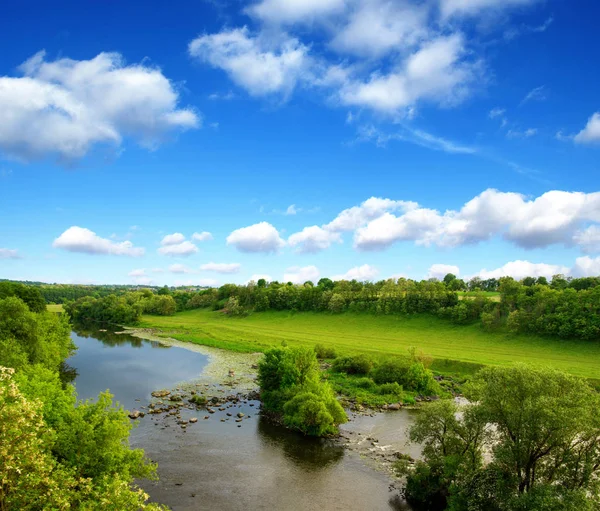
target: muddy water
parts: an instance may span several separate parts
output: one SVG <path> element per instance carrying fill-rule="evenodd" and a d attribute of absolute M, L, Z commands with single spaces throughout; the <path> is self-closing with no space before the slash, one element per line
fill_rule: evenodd
<path fill-rule="evenodd" d="M 205 410 L 182 410 L 184 420 L 195 416 L 199 421 L 183 430 L 171 419 L 156 415 L 146 415 L 132 432 L 132 446 L 143 448 L 151 459 L 158 462 L 160 482 L 141 482 L 153 501 L 165 503 L 175 510 L 374 510 L 409 509 L 390 488 L 390 480 L 365 453 L 370 449 L 391 447 L 411 453 L 406 444 L 406 430 L 411 421 L 409 412 L 398 412 L 372 417 L 357 417 L 342 428 L 351 448 L 343 448 L 339 442 L 310 439 L 273 425 L 262 419 L 258 413 L 259 402 L 249 401 L 208 415 Z M 165 346 L 158 343 L 106 332 L 80 332 L 71 335 L 79 350 L 68 362 L 79 372 L 75 384 L 80 399 L 92 398 L 107 387 L 126 408 L 142 409 L 151 401 L 150 391 L 176 387 L 199 378 L 208 361 L 207 356 L 178 346 Z M 378 446 L 364 445 L 367 436 L 377 436 Z M 245 415 L 240 423 L 233 422 L 238 412 Z"/>

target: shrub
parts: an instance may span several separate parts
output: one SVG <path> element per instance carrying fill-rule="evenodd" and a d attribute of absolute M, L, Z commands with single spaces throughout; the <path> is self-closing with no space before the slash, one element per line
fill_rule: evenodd
<path fill-rule="evenodd" d="M 361 354 L 361 355 L 342 357 L 335 360 L 332 367 L 335 372 L 343 372 L 347 374 L 361 374 L 366 375 L 371 371 L 374 365 L 373 361 L 368 355 Z"/>
<path fill-rule="evenodd" d="M 318 359 L 332 359 L 336 358 L 336 351 L 334 347 L 329 347 L 322 344 L 318 344 L 314 346 L 314 350 Z"/>
<path fill-rule="evenodd" d="M 354 385 L 359 388 L 366 389 L 372 389 L 375 385 L 374 381 L 370 378 L 366 377 L 362 377 L 355 380 Z"/>
<path fill-rule="evenodd" d="M 377 386 L 377 393 L 381 395 L 392 395 L 396 396 L 401 397 L 403 393 L 403 387 L 396 382 L 391 383 L 387 383 Z"/>
<path fill-rule="evenodd" d="M 298 392 L 283 406 L 284 416 L 284 424 L 288 427 L 299 430 L 305 434 L 313 436 L 322 436 L 336 434 L 338 425 L 347 421 L 345 412 L 335 397 L 331 388 L 326 384 L 309 384 L 303 387 L 299 387 Z"/>
<path fill-rule="evenodd" d="M 407 389 L 428 395 L 436 394 L 439 390 L 439 387 L 436 382 L 431 371 L 425 368 L 422 362 L 414 362 L 407 358 L 393 358 L 385 361 L 375 368 L 372 373 L 373 380 L 379 384 L 396 383 Z"/>
<path fill-rule="evenodd" d="M 225 304 L 223 311 L 225 313 L 232 316 L 242 316 L 247 315 L 247 311 L 240 305 L 237 297 L 230 297 Z"/>

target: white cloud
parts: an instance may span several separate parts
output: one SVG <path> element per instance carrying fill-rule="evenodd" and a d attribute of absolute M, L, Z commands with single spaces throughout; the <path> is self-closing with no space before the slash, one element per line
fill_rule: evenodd
<path fill-rule="evenodd" d="M 411 143 L 423 147 L 433 150 L 446 152 L 452 154 L 473 154 L 478 152 L 477 148 L 466 146 L 444 138 L 432 134 L 419 129 L 412 128 L 408 125 L 402 126 L 401 131 L 397 131 L 392 133 L 385 133 L 371 124 L 363 126 L 358 129 L 358 136 L 357 141 L 371 141 L 380 147 L 385 147 L 389 141 L 398 141 Z"/>
<path fill-rule="evenodd" d="M 145 269 L 134 269 L 128 273 L 128 276 L 135 277 L 142 277 L 147 275 Z"/>
<path fill-rule="evenodd" d="M 499 117 L 503 117 L 507 111 L 503 108 L 497 107 L 492 109 L 489 113 L 489 117 L 492 119 Z"/>
<path fill-rule="evenodd" d="M 345 274 L 333 276 L 331 280 L 355 280 L 362 281 L 373 280 L 379 273 L 378 269 L 368 264 L 364 264 L 364 265 L 351 268 Z"/>
<path fill-rule="evenodd" d="M 247 282 L 247 283 L 252 282 L 257 282 L 261 279 L 263 279 L 269 282 L 273 280 L 271 276 L 267 274 L 253 274 Z"/>
<path fill-rule="evenodd" d="M 536 87 L 527 93 L 527 94 L 520 103 L 520 106 L 530 101 L 543 101 L 547 99 L 546 88 L 543 84 L 542 86 Z"/>
<path fill-rule="evenodd" d="M 142 286 L 148 286 L 153 284 L 153 280 L 150 277 L 146 276 L 138 276 L 140 277 L 136 277 L 133 279 L 135 284 Z"/>
<path fill-rule="evenodd" d="M 453 34 L 428 41 L 406 59 L 399 68 L 387 74 L 376 73 L 367 80 L 349 80 L 343 84 L 340 93 L 340 101 L 346 105 L 362 106 L 386 113 L 393 113 L 408 109 L 421 100 L 443 105 L 451 105 L 459 103 L 469 95 L 472 87 L 480 73 L 478 64 L 468 60 L 464 38 L 459 34 Z"/>
<path fill-rule="evenodd" d="M 533 3 L 538 0 L 441 0 L 440 5 L 441 15 L 445 18 L 453 16 L 475 16 L 486 10 L 495 10 L 506 9 L 512 7 L 525 6 Z"/>
<path fill-rule="evenodd" d="M 583 252 L 590 253 L 600 253 L 600 226 L 596 225 L 592 225 L 575 233 L 573 237 L 573 241 L 576 245 L 580 246 Z"/>
<path fill-rule="evenodd" d="M 453 265 L 441 264 L 433 264 L 428 271 L 427 278 L 429 279 L 434 278 L 439 280 L 443 280 L 446 275 L 450 273 L 456 276 L 460 275 L 460 270 L 458 266 Z"/>
<path fill-rule="evenodd" d="M 163 237 L 161 241 L 161 245 L 164 246 L 174 245 L 179 244 L 185 241 L 185 236 L 181 233 L 173 233 L 175 234 L 170 234 Z"/>
<path fill-rule="evenodd" d="M 343 10 L 345 6 L 345 0 L 262 0 L 247 9 L 248 13 L 269 22 L 280 23 L 292 23 L 309 20 Z"/>
<path fill-rule="evenodd" d="M 181 274 L 186 274 L 197 273 L 196 271 L 182 264 L 177 263 L 169 266 L 168 270 L 172 273 Z"/>
<path fill-rule="evenodd" d="M 210 262 L 200 266 L 201 271 L 210 271 L 219 273 L 228 274 L 238 273 L 241 268 L 241 264 L 237 263 L 218 263 Z"/>
<path fill-rule="evenodd" d="M 410 210 L 398 216 L 388 212 L 383 213 L 355 231 L 354 246 L 361 250 L 374 250 L 383 249 L 399 241 L 412 241 L 425 246 L 433 245 L 449 247 L 484 241 L 496 235 L 502 235 L 507 239 L 524 248 L 535 248 L 558 244 L 569 246 L 574 243 L 574 236 L 586 222 L 600 222 L 600 192 L 593 193 L 550 191 L 535 199 L 529 200 L 519 194 L 488 189 L 467 203 L 459 210 L 449 210 L 442 213 L 436 210 L 419 207 Z"/>
<path fill-rule="evenodd" d="M 475 275 L 483 279 L 498 278 L 506 276 L 510 276 L 517 280 L 520 280 L 528 276 L 535 277 L 545 277 L 549 280 L 553 275 L 560 274 L 568 275 L 571 271 L 570 268 L 562 266 L 542 263 L 534 263 L 524 260 L 518 260 L 507 263 L 503 266 L 494 270 L 489 271 L 485 269 L 482 270 Z"/>
<path fill-rule="evenodd" d="M 427 22 L 428 10 L 426 5 L 412 4 L 405 2 L 390 2 L 382 0 L 369 0 L 356 3 L 356 7 L 352 10 L 346 24 L 335 35 L 330 45 L 337 51 L 368 57 L 377 57 L 399 48 L 408 48 L 413 47 L 428 36 Z"/>
<path fill-rule="evenodd" d="M 311 266 L 301 267 L 295 266 L 287 269 L 283 276 L 283 282 L 291 282 L 295 284 L 302 284 L 307 281 L 311 281 L 315 284 L 319 279 L 320 273 L 317 267 L 310 265 Z"/>
<path fill-rule="evenodd" d="M 295 204 L 289 205 L 285 212 L 285 215 L 289 215 L 288 216 L 292 215 L 296 215 L 300 210 L 297 208 L 296 208 Z"/>
<path fill-rule="evenodd" d="M 252 37 L 247 28 L 227 30 L 215 34 L 199 36 L 190 43 L 188 50 L 191 56 L 225 71 L 234 82 L 248 91 L 251 95 L 262 96 L 276 93 L 286 95 L 294 89 L 298 81 L 306 75 L 310 66 L 307 47 L 294 38 L 285 38 L 281 41 L 273 42 L 270 38 Z"/>
<path fill-rule="evenodd" d="M 592 258 L 588 256 L 584 256 L 576 259 L 576 262 L 573 268 L 572 272 L 573 276 L 578 277 L 600 276 L 600 257 Z"/>
<path fill-rule="evenodd" d="M 124 137 L 130 136 L 146 147 L 153 148 L 172 130 L 194 128 L 200 125 L 200 117 L 190 109 L 178 109 L 179 94 L 176 88 L 158 68 L 143 64 L 126 65 L 119 53 L 101 53 L 90 60 L 75 60 L 63 58 L 52 61 L 45 61 L 45 52 L 41 51 L 19 66 L 22 77 L 0 77 L 0 109 L 3 113 L 3 121 L 0 125 L 0 149 L 10 156 L 25 160 L 31 160 L 53 154 L 64 160 L 80 159 L 96 144 L 120 145 Z"/>
<path fill-rule="evenodd" d="M 198 252 L 198 249 L 196 245 L 189 241 L 184 241 L 180 243 L 164 246 L 159 248 L 157 252 L 161 255 L 172 256 L 172 257 L 181 256 L 186 257 L 194 254 Z"/>
<path fill-rule="evenodd" d="M 318 226 L 312 226 L 310 227 L 306 227 L 300 232 L 291 235 L 288 239 L 288 244 L 292 247 L 297 247 L 296 250 L 299 253 L 315 253 L 321 251 L 330 247 L 332 243 L 342 243 L 341 235 L 337 232 L 324 229 Z"/>
<path fill-rule="evenodd" d="M 344 210 L 332 221 L 323 227 L 327 230 L 334 231 L 352 231 L 365 224 L 371 220 L 379 217 L 386 212 L 398 211 L 405 212 L 418 207 L 417 202 L 405 201 L 397 201 L 389 199 L 384 199 L 375 197 L 371 197 L 359 205 Z"/>
<path fill-rule="evenodd" d="M 204 231 L 199 233 L 197 232 L 193 233 L 192 238 L 195 241 L 201 242 L 206 241 L 213 240 L 213 236 L 210 232 Z"/>
<path fill-rule="evenodd" d="M 21 257 L 18 252 L 18 250 L 14 249 L 0 248 L 0 259 L 20 259 Z"/>
<path fill-rule="evenodd" d="M 507 131 L 506 136 L 508 138 L 529 138 L 536 135 L 538 132 L 538 130 L 534 128 L 530 128 L 523 131 L 510 129 Z"/>
<path fill-rule="evenodd" d="M 600 112 L 595 112 L 589 119 L 584 129 L 580 131 L 576 136 L 575 134 L 574 141 L 577 143 L 600 143 Z"/>
<path fill-rule="evenodd" d="M 227 244 L 235 247 L 240 251 L 245 252 L 256 253 L 260 252 L 267 253 L 276 252 L 286 244 L 275 227 L 266 222 L 261 222 L 253 225 L 235 230 L 227 237 Z"/>
<path fill-rule="evenodd" d="M 151 271 L 154 273 L 164 273 L 165 270 L 161 268 L 153 268 Z"/>
<path fill-rule="evenodd" d="M 68 251 L 98 255 L 121 255 L 137 257 L 142 256 L 145 252 L 145 248 L 134 247 L 131 241 L 125 241 L 118 243 L 105 238 L 101 238 L 94 232 L 86 228 L 82 228 L 77 226 L 72 226 L 62 233 L 53 243 L 53 248 L 60 248 Z"/>

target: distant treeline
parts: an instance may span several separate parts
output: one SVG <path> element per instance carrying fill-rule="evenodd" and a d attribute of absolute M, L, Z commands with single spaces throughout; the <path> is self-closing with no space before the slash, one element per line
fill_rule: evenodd
<path fill-rule="evenodd" d="M 564 338 L 600 339 L 600 278 L 595 277 L 571 279 L 558 275 L 551 279 L 529 277 L 519 281 L 506 277 L 484 281 L 473 279 L 467 284 L 449 273 L 441 282 L 434 279 L 419 281 L 402 278 L 376 282 L 334 281 L 323 277 L 315 286 L 311 281 L 298 285 L 261 280 L 244 285 L 227 284 L 223 286 L 199 291 L 174 291 L 166 286 L 157 290 L 130 291 L 119 296 L 112 294 L 100 298 L 85 297 L 66 304 L 66 309 L 74 319 L 103 321 L 124 324 L 136 323 L 143 313 L 165 315 L 173 314 L 177 311 L 209 307 L 235 316 L 270 310 L 306 311 L 335 313 L 352 312 L 391 315 L 427 313 L 437 315 L 458 324 L 480 323 L 487 330 L 503 329 L 516 333 L 529 333 L 556 336 Z M 495 296 L 484 293 L 482 288 L 498 292 Z M 464 288 L 469 292 L 459 294 Z"/>

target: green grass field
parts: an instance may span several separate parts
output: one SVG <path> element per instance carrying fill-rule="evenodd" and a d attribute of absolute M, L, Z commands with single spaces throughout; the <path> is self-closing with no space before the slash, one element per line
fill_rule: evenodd
<path fill-rule="evenodd" d="M 47 310 L 50 312 L 60 313 L 64 312 L 63 305 L 61 304 L 48 304 L 47 306 Z"/>
<path fill-rule="evenodd" d="M 271 312 L 256 313 L 244 318 L 229 317 L 220 312 L 204 310 L 192 310 L 165 317 L 144 315 L 142 321 L 143 327 L 160 329 L 163 334 L 181 340 L 239 351 L 261 351 L 285 341 L 290 345 L 313 346 L 318 343 L 334 346 L 340 354 L 367 353 L 377 356 L 406 354 L 409 347 L 416 347 L 434 358 L 433 369 L 450 373 L 472 373 L 478 366 L 469 364 L 505 365 L 520 361 L 533 364 L 552 366 L 579 376 L 600 379 L 600 343 L 554 339 L 531 336 L 517 336 L 504 333 L 486 333 L 478 325 L 458 326 L 433 316 L 404 317 L 346 313 L 342 314 Z"/>

